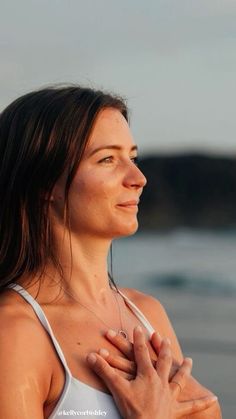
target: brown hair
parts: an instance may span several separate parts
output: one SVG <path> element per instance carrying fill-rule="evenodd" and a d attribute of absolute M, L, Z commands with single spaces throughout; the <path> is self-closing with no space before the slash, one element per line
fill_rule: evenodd
<path fill-rule="evenodd" d="M 104 108 L 111 107 L 119 110 L 128 121 L 128 112 L 125 102 L 119 97 L 101 91 L 74 85 L 63 87 L 50 87 L 29 93 L 19 98 L 9 105 L 0 115 L 0 291 L 10 283 L 14 282 L 25 273 L 30 274 L 42 273 L 48 260 L 52 261 L 58 270 L 60 264 L 55 255 L 49 219 L 49 201 L 45 197 L 50 196 L 55 183 L 66 169 L 68 174 L 65 191 L 65 214 L 68 214 L 68 195 L 70 186 L 80 162 L 95 120 L 99 112 Z"/>

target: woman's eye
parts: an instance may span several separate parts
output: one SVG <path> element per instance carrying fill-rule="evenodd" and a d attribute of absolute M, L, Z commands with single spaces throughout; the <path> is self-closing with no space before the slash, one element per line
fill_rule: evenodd
<path fill-rule="evenodd" d="M 99 163 L 103 163 L 107 164 L 115 162 L 114 161 L 114 156 L 108 156 L 104 158 L 99 161 Z M 130 157 L 130 159 L 134 164 L 138 166 L 138 157 L 136 156 L 134 157 Z"/>
<path fill-rule="evenodd" d="M 99 161 L 99 163 L 111 163 L 113 160 L 113 156 L 109 156 L 105 158 L 104 158 Z"/>
<path fill-rule="evenodd" d="M 132 162 L 133 160 L 133 162 L 137 167 L 139 162 L 137 155 L 136 157 L 132 157 L 131 160 Z"/>

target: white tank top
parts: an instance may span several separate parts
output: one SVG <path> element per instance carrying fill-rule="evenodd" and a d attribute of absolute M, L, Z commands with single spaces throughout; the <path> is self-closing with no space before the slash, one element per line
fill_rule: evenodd
<path fill-rule="evenodd" d="M 22 287 L 17 284 L 11 284 L 7 287 L 12 288 L 20 294 L 32 307 L 41 323 L 48 333 L 51 338 L 52 342 L 65 370 L 65 381 L 63 391 L 53 411 L 48 419 L 76 417 L 84 417 L 92 419 L 98 418 L 121 419 L 121 416 L 116 406 L 112 396 L 94 388 L 84 383 L 72 376 L 61 348 L 54 335 L 46 316 L 41 307 L 33 297 Z M 134 314 L 140 321 L 147 330 L 149 337 L 155 331 L 149 322 L 138 308 L 120 291 L 119 292 Z"/>

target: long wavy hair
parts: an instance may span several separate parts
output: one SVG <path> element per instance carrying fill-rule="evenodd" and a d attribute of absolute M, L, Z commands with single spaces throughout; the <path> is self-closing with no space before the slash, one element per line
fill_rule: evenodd
<path fill-rule="evenodd" d="M 53 86 L 29 93 L 17 99 L 6 108 L 0 115 L 0 291 L 26 273 L 32 277 L 43 273 L 47 262 L 51 261 L 61 274 L 60 262 L 56 256 L 49 216 L 49 199 L 55 184 L 66 169 L 67 177 L 65 192 L 64 221 L 65 226 L 69 225 L 68 212 L 68 197 L 69 189 L 79 165 L 95 121 L 100 111 L 107 107 L 117 108 L 128 121 L 128 111 L 124 100 L 118 96 L 101 91 L 75 85 L 68 86 Z M 113 276 L 109 275 L 111 282 Z"/>

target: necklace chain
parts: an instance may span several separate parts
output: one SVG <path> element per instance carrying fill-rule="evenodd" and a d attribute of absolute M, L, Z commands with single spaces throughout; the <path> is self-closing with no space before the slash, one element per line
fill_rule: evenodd
<path fill-rule="evenodd" d="M 121 327 L 118 331 L 118 335 L 119 334 L 125 338 L 126 339 L 128 339 L 128 334 L 124 329 L 122 321 L 121 311 L 118 299 L 117 300 L 117 296 L 115 292 L 115 297 L 117 304 L 119 312 L 120 322 Z"/>
<path fill-rule="evenodd" d="M 75 301 L 78 303 L 92 314 L 99 320 L 107 327 L 110 329 L 112 328 L 99 316 L 92 310 L 84 304 L 79 301 L 75 296 L 60 285 L 61 289 Z M 126 339 L 128 339 L 128 333 L 124 330 L 122 320 L 121 311 L 120 307 L 116 294 L 114 296 L 118 307 L 120 323 L 121 328 L 117 330 L 117 333 L 122 336 Z"/>

